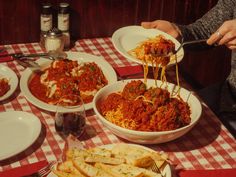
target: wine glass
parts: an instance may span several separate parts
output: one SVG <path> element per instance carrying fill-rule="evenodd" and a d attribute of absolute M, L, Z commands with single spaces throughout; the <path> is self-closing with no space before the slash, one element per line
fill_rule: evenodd
<path fill-rule="evenodd" d="M 76 95 L 68 95 L 61 97 L 59 101 L 58 102 L 56 111 L 55 116 L 55 128 L 58 133 L 64 138 L 65 138 L 70 134 L 76 137 L 77 137 L 81 136 L 84 131 L 86 122 L 85 118 L 86 116 L 84 105 L 83 101 L 80 96 Z"/>

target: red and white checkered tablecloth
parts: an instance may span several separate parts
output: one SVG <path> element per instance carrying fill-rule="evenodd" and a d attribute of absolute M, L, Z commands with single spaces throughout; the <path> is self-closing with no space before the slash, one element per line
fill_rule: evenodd
<path fill-rule="evenodd" d="M 233 137 L 207 106 L 203 105 L 203 112 L 200 120 L 196 126 L 188 133 L 182 137 L 176 140 L 162 144 L 152 145 L 146 146 L 155 150 L 167 152 L 172 162 L 177 165 L 176 168 L 195 169 L 211 169 L 232 168 L 236 168 L 236 143 Z M 28 102 L 18 87 L 17 90 L 11 98 L 0 103 L 0 112 L 7 111 L 24 111 L 32 113 L 38 117 L 44 125 L 40 136 L 35 143 L 23 152 L 9 159 L 0 162 L 0 171 L 2 171 L 16 167 L 44 160 L 51 161 L 59 159 L 61 156 L 64 145 L 64 141 L 57 133 L 54 128 L 54 124 L 53 113 L 48 112 L 40 109 Z M 70 50 L 89 53 L 95 55 L 102 56 L 114 67 L 137 65 L 136 63 L 130 62 L 118 53 L 113 46 L 110 38 L 96 38 L 92 39 L 85 39 L 79 40 L 75 43 L 75 47 Z M 129 142 L 120 139 L 111 133 L 96 117 L 92 111 L 89 111 L 87 118 L 87 127 L 84 135 L 81 139 L 86 147 L 92 147 L 107 144 L 122 142 L 129 143 Z M 5 45 L 5 47 L 9 53 L 21 52 L 28 53 L 40 53 L 42 50 L 38 43 L 32 43 L 28 44 L 23 44 Z M 21 74 L 25 69 L 15 61 L 0 64 L 6 65 L 16 72 L 17 76 L 20 78 Z M 175 77 L 175 73 L 172 71 L 166 71 L 171 80 Z M 181 78 L 181 86 L 189 88 L 189 86 Z"/>

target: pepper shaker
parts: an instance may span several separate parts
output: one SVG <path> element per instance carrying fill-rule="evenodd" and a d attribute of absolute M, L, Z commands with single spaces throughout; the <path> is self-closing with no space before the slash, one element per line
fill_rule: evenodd
<path fill-rule="evenodd" d="M 45 40 L 47 32 L 52 29 L 52 7 L 50 3 L 44 3 L 46 4 L 42 4 L 42 8 L 40 18 L 40 44 L 43 48 L 45 45 Z"/>
<path fill-rule="evenodd" d="M 58 29 L 62 31 L 64 40 L 64 47 L 65 49 L 69 49 L 70 45 L 70 39 L 69 24 L 70 24 L 69 21 L 69 4 L 67 3 L 61 3 L 59 4 L 58 19 Z"/>

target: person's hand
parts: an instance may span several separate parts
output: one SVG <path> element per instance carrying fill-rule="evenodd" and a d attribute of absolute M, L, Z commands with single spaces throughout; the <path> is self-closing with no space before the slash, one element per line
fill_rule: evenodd
<path fill-rule="evenodd" d="M 160 20 L 155 20 L 157 21 L 147 22 L 142 22 L 141 25 L 142 27 L 150 29 L 150 28 L 154 28 L 160 30 L 169 34 L 175 38 L 177 38 L 181 36 L 180 31 L 178 27 L 172 23 L 168 22 L 170 21 Z"/>
<path fill-rule="evenodd" d="M 218 43 L 218 45 L 226 45 L 229 49 L 234 50 L 236 50 L 236 19 L 233 20 L 225 21 L 219 28 L 215 33 L 213 33 L 207 41 L 208 44 L 211 45 L 215 43 Z"/>

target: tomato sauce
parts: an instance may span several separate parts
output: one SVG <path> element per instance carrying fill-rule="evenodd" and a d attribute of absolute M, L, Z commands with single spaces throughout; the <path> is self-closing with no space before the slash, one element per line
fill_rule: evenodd
<path fill-rule="evenodd" d="M 101 112 L 103 116 L 113 123 L 114 123 L 125 128 L 141 131 L 164 131 L 173 130 L 187 125 L 191 123 L 190 113 L 191 113 L 189 105 L 180 98 L 172 98 L 169 93 L 166 89 L 156 88 L 147 88 L 144 86 L 142 81 L 138 80 L 139 81 L 132 81 L 126 84 L 126 85 L 121 93 L 113 93 L 109 94 L 107 98 L 101 102 L 99 106 Z M 132 124 L 128 124 L 125 122 L 133 122 Z"/>
<path fill-rule="evenodd" d="M 4 95 L 10 90 L 10 86 L 8 82 L 8 80 L 3 78 L 4 79 L 0 79 L 0 97 Z"/>
<path fill-rule="evenodd" d="M 47 90 L 46 86 L 40 83 L 40 80 L 41 74 L 35 74 L 32 78 L 28 85 L 30 90 L 33 95 L 42 101 L 48 103 L 52 101 L 54 100 L 48 98 L 46 95 Z"/>
<path fill-rule="evenodd" d="M 108 82 L 101 70 L 94 62 L 80 64 L 76 61 L 65 59 L 66 60 L 61 60 L 54 63 L 42 73 L 38 73 L 34 75 L 29 83 L 29 88 L 31 92 L 34 96 L 40 100 L 49 104 L 57 104 L 59 100 L 63 97 L 67 99 L 71 101 L 67 104 L 76 105 L 76 100 L 71 100 L 73 98 L 68 98 L 68 95 L 80 95 L 84 102 L 84 103 L 88 103 L 92 101 L 93 97 L 94 91 L 98 91 L 101 87 L 106 86 Z"/>

